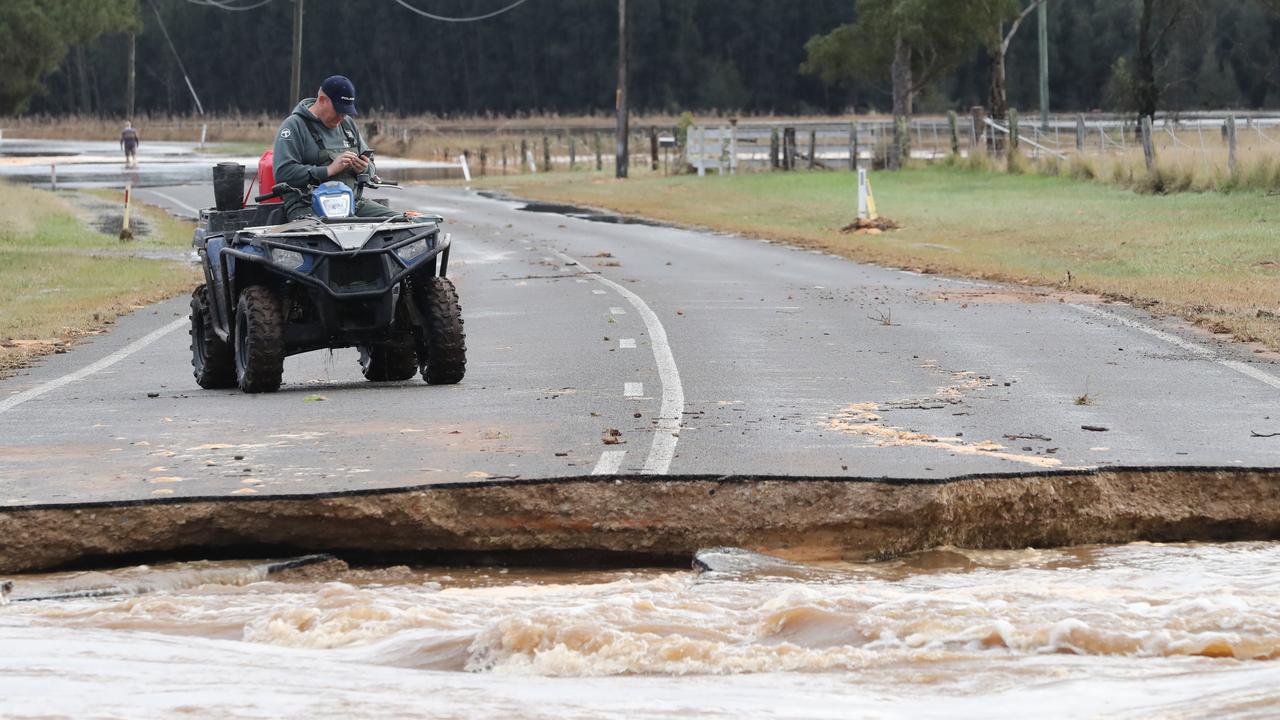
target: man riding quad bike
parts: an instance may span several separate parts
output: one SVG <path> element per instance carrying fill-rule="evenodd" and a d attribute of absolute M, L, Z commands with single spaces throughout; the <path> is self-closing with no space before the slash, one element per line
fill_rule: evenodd
<path fill-rule="evenodd" d="M 194 291 L 191 302 L 191 347 L 195 381 L 209 390 L 237 386 L 244 392 L 273 392 L 281 386 L 284 357 L 319 349 L 358 347 L 363 376 L 372 381 L 402 381 L 420 372 L 427 384 L 457 384 L 465 375 L 465 337 L 457 293 L 447 274 L 451 238 L 440 230 L 441 217 L 407 213 L 381 217 L 354 217 L 365 188 L 393 186 L 365 173 L 358 176 L 354 189 L 340 181 L 325 182 L 311 190 L 309 202 L 314 214 L 287 223 L 281 203 L 264 202 L 296 190 L 282 183 L 254 199 L 258 204 L 241 207 L 243 169 L 219 190 L 218 166 L 215 170 L 216 209 L 202 210 L 193 241 L 204 269 L 205 283 Z"/>

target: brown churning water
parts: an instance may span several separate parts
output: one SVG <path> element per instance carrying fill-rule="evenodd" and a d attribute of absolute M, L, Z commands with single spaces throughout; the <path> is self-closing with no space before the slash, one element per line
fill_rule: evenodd
<path fill-rule="evenodd" d="M 11 603 L 0 610 L 0 691 L 6 714 L 227 717 L 324 716 L 693 717 L 1008 716 L 1081 715 L 1189 717 L 1280 716 L 1280 542 L 1215 545 L 1153 545 L 1012 551 L 937 550 L 882 563 L 742 566 L 733 572 L 352 568 L 331 564 L 272 580 L 257 563 L 192 563 L 169 567 L 15 578 L 12 600 L 89 588 L 126 587 L 135 595 Z"/>

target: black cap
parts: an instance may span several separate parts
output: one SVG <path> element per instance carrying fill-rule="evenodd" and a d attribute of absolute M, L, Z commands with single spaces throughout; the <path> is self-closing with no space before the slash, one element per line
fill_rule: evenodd
<path fill-rule="evenodd" d="M 346 76 L 334 75 L 324 80 L 320 88 L 331 101 L 335 109 L 340 113 L 347 115 L 354 116 L 358 115 L 355 104 L 355 91 L 353 83 Z"/>

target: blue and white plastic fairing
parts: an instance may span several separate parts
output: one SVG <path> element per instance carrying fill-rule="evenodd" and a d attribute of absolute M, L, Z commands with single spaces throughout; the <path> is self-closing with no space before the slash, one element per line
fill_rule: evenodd
<path fill-rule="evenodd" d="M 312 192 L 312 205 L 314 213 L 319 217 L 337 218 L 350 217 L 354 211 L 354 193 L 350 187 L 340 181 L 328 181 L 315 188 Z"/>

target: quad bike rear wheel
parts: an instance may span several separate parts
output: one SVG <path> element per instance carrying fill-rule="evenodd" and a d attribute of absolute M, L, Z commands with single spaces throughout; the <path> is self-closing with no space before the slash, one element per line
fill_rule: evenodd
<path fill-rule="evenodd" d="M 412 378 L 419 370 L 417 356 L 414 349 L 387 345 L 375 345 L 371 346 L 359 345 L 361 371 L 367 380 L 375 382 L 402 381 Z"/>
<path fill-rule="evenodd" d="M 423 379 L 429 384 L 455 384 L 461 381 L 465 374 L 466 359 L 465 336 L 461 309 L 455 287 L 449 279 L 442 277 L 433 277 L 415 287 L 417 305 L 426 323 L 418 352 Z"/>
<path fill-rule="evenodd" d="M 235 387 L 237 382 L 234 353 L 232 346 L 221 339 L 215 332 L 209 303 L 207 286 L 201 285 L 193 291 L 190 304 L 191 310 L 190 348 L 192 352 L 193 374 L 198 384 L 204 389 L 222 389 Z"/>
<path fill-rule="evenodd" d="M 285 353 L 283 333 L 284 317 L 280 300 L 277 295 L 268 288 L 260 285 L 246 287 L 241 293 L 236 307 L 235 336 L 235 369 L 237 383 L 241 390 L 248 393 L 271 392 L 278 390 L 281 384 Z"/>

